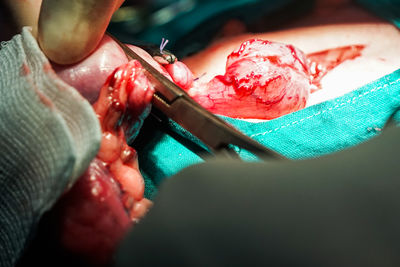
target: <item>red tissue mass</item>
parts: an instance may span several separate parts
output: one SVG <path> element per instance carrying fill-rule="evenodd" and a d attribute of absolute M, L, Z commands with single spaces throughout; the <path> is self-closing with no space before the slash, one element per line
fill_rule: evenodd
<path fill-rule="evenodd" d="M 214 113 L 235 118 L 272 119 L 298 110 L 305 107 L 310 91 L 311 82 L 309 69 L 305 54 L 293 46 L 256 39 L 252 39 L 245 42 L 235 51 L 230 54 L 227 59 L 225 74 L 217 76 L 208 83 L 205 90 L 189 90 L 189 94 L 204 107 Z"/>

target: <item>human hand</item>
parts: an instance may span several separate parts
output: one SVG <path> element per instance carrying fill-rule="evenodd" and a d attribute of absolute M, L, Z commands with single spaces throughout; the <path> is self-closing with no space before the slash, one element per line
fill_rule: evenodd
<path fill-rule="evenodd" d="M 37 38 L 40 46 L 44 53 L 50 60 L 59 64 L 70 64 L 75 63 L 83 59 L 93 51 L 101 41 L 113 13 L 120 7 L 124 0 L 80 0 L 76 1 L 62 0 L 33 0 L 28 2 L 19 0 L 6 0 L 6 3 L 11 11 L 18 28 L 20 29 L 24 26 L 31 26 L 33 35 Z"/>

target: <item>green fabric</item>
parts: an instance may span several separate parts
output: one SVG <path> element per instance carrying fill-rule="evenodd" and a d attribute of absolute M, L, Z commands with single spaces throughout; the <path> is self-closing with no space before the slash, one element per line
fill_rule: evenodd
<path fill-rule="evenodd" d="M 400 69 L 392 73 L 343 96 L 267 122 L 255 123 L 224 117 L 225 120 L 240 130 L 261 143 L 291 159 L 302 159 L 316 157 L 332 153 L 354 146 L 379 134 L 391 116 L 396 121 L 400 121 L 400 112 L 397 112 L 400 107 Z M 158 185 L 165 179 L 175 174 L 187 166 L 201 162 L 204 150 L 199 141 L 173 122 L 170 122 L 166 128 L 154 127 L 150 129 L 151 137 L 138 149 L 141 170 L 145 178 L 146 188 L 145 193 L 146 197 L 152 198 L 156 193 Z M 400 6 L 397 0 L 386 0 L 382 1 L 368 0 L 357 1 L 400 27 Z M 244 160 L 257 160 L 253 155 L 245 151 L 237 150 Z"/>

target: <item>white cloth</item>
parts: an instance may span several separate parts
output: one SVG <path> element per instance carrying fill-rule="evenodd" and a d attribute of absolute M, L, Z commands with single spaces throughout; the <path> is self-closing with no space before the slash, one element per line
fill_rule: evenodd
<path fill-rule="evenodd" d="M 97 117 L 89 103 L 74 89 L 59 79 L 52 69 L 49 62 L 40 49 L 29 28 L 24 28 L 21 34 L 14 36 L 12 40 L 1 43 L 0 56 L 0 266 L 10 266 L 14 265 L 25 246 L 41 215 L 53 205 L 67 187 L 83 173 L 99 149 L 101 133 Z"/>

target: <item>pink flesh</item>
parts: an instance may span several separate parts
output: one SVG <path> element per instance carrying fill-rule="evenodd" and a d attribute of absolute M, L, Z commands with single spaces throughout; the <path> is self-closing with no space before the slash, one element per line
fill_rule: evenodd
<path fill-rule="evenodd" d="M 82 257 L 90 263 L 101 264 L 109 263 L 113 252 L 126 230 L 143 216 L 151 205 L 151 201 L 144 198 L 144 180 L 139 171 L 136 151 L 126 143 L 125 132 L 131 125 L 143 119 L 143 114 L 149 105 L 154 91 L 152 86 L 144 75 L 141 65 L 136 61 L 131 61 L 114 70 L 102 87 L 98 100 L 93 106 L 101 125 L 103 136 L 99 153 L 86 172 L 63 198 L 62 205 L 57 208 L 60 215 L 61 235 L 61 243 L 67 249 Z"/>
<path fill-rule="evenodd" d="M 91 263 L 98 264 L 104 264 L 110 260 L 116 245 L 123 236 L 132 223 L 121 200 L 123 194 L 113 177 L 101 161 L 95 158 L 90 165 L 87 171 L 63 197 L 56 207 L 59 223 L 62 245 L 69 251 L 80 256 Z"/>
<path fill-rule="evenodd" d="M 242 44 L 238 49 L 230 54 L 227 59 L 225 74 L 216 76 L 207 83 L 195 83 L 193 87 L 188 90 L 189 95 L 204 107 L 214 113 L 235 118 L 256 119 L 273 119 L 298 110 L 305 107 L 310 93 L 320 89 L 320 81 L 328 72 L 343 62 L 360 56 L 365 46 L 361 45 L 354 45 L 325 50 L 307 55 L 293 46 L 274 42 L 265 41 L 258 39 L 250 39 Z"/>
<path fill-rule="evenodd" d="M 152 59 L 150 55 L 139 48 L 128 45 L 166 76 L 186 90 L 199 103 L 214 113 L 237 118 L 247 118 L 272 119 L 297 110 L 304 107 L 308 97 L 309 91 L 313 92 L 319 89 L 322 77 L 329 71 L 346 60 L 353 59 L 361 55 L 364 45 L 355 45 L 336 48 L 310 54 L 305 58 L 304 54 L 293 46 L 253 39 L 243 43 L 239 50 L 232 53 L 228 58 L 225 75 L 217 76 L 206 84 L 202 83 L 193 83 L 193 75 L 186 65 L 178 61 L 174 64 L 162 66 Z M 58 74 L 62 79 L 76 88 L 93 104 L 99 96 L 99 90 L 113 70 L 128 61 L 120 47 L 109 37 L 105 36 L 97 50 L 89 57 L 80 63 L 66 67 L 54 66 Z M 311 75 L 307 80 L 305 75 Z M 261 79 L 257 78 L 262 73 Z"/>
<path fill-rule="evenodd" d="M 127 145 L 125 138 L 125 130 L 132 124 L 142 119 L 141 115 L 150 104 L 154 90 L 152 86 L 147 79 L 140 64 L 136 61 L 130 61 L 130 62 L 116 69 L 109 77 L 101 90 L 99 98 L 93 107 L 99 119 L 102 128 L 103 136 L 98 158 L 107 164 L 111 172 L 121 185 L 123 190 L 127 192 L 134 200 L 140 200 L 143 198 L 144 186 L 143 179 L 138 169 L 137 154 L 133 148 Z M 126 118 L 121 121 L 122 114 L 130 114 Z"/>
<path fill-rule="evenodd" d="M 86 172 L 65 196 L 57 207 L 61 217 L 62 241 L 65 247 L 94 263 L 104 263 L 109 261 L 117 244 L 128 228 L 145 214 L 152 203 L 143 197 L 144 183 L 138 167 L 136 150 L 126 144 L 125 131 L 134 124 L 142 120 L 149 105 L 154 91 L 152 86 L 144 75 L 141 65 L 135 61 L 128 62 L 121 49 L 110 38 L 105 37 L 98 49 L 87 59 L 73 66 L 65 67 L 56 66 L 59 76 L 77 89 L 92 102 L 101 124 L 103 136 L 99 153 Z M 259 40 L 249 40 L 241 45 L 239 49 L 231 53 L 227 61 L 225 74 L 217 76 L 206 84 L 193 83 L 193 75 L 186 65 L 178 61 L 174 64 L 162 66 L 157 63 L 146 53 L 136 47 L 132 47 L 165 75 L 186 90 L 202 105 L 215 113 L 233 117 L 270 119 L 304 108 L 313 83 L 317 88 L 321 78 L 331 69 L 345 60 L 359 56 L 363 46 L 339 48 L 310 54 L 307 60 L 305 55 L 293 46 Z M 120 122 L 122 114 L 128 115 Z"/>
<path fill-rule="evenodd" d="M 121 48 L 109 37 L 105 35 L 98 47 L 91 55 L 82 61 L 73 65 L 65 66 L 61 66 L 53 63 L 53 67 L 59 77 L 79 91 L 90 103 L 94 103 L 98 99 L 100 89 L 106 81 L 107 77 L 118 67 L 128 62 L 128 59 Z M 132 45 L 127 45 L 146 60 L 167 77 L 170 78 L 166 70 L 161 65 L 154 61 L 148 53 L 141 49 Z"/>
<path fill-rule="evenodd" d="M 128 60 L 119 46 L 109 37 L 105 35 L 98 48 L 86 59 L 76 64 L 67 66 L 60 66 L 53 63 L 53 67 L 60 78 L 78 90 L 90 103 L 94 103 L 98 96 L 99 90 L 105 82 L 107 77 L 118 67 L 128 62 Z"/>
<path fill-rule="evenodd" d="M 183 89 L 187 90 L 191 88 L 193 84 L 194 77 L 192 73 L 187 66 L 183 63 L 179 61 L 177 61 L 173 64 L 168 64 L 164 66 L 172 78 L 175 83 Z"/>

